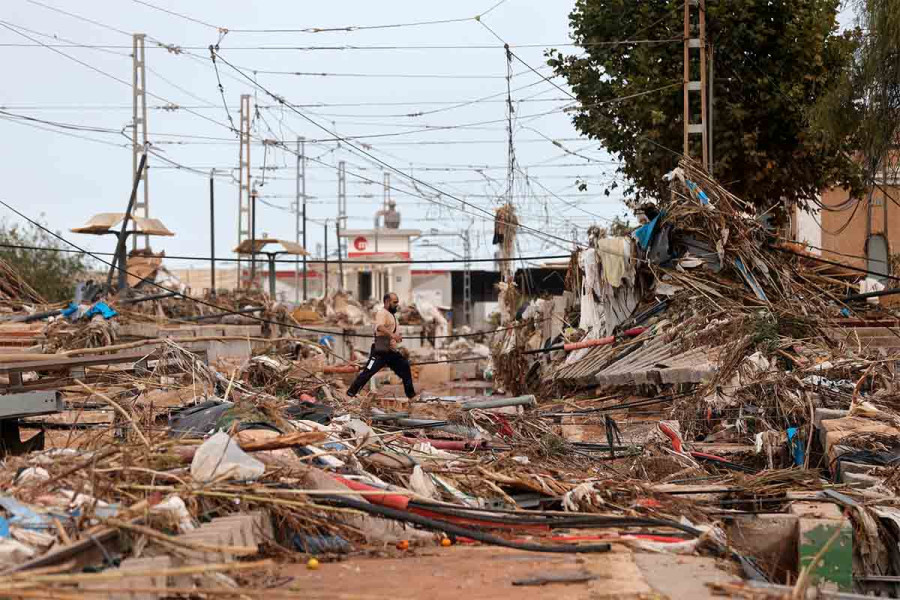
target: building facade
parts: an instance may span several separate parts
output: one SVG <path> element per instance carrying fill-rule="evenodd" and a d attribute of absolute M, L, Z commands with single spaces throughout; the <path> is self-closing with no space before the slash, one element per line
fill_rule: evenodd
<path fill-rule="evenodd" d="M 900 252 L 900 182 L 895 178 L 882 177 L 877 185 L 867 194 L 860 198 L 853 198 L 846 189 L 836 188 L 825 190 L 819 196 L 821 207 L 815 207 L 807 212 L 795 207 L 790 226 L 792 239 L 806 245 L 808 251 L 822 257 L 881 274 L 891 274 L 892 269 L 900 265 L 893 265 L 892 255 Z"/>

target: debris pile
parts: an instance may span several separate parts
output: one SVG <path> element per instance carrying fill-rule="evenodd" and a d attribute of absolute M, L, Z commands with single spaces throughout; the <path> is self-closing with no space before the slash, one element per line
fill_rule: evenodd
<path fill-rule="evenodd" d="M 439 308 L 422 303 L 403 311 L 401 325 L 419 329 L 408 350 L 420 397 L 409 401 L 393 375 L 379 372 L 355 399 L 344 393 L 367 355 L 372 311 L 340 291 L 291 311 L 258 292 L 220 292 L 201 301 L 155 289 L 117 297 L 85 285 L 68 306 L 41 306 L 18 284 L 1 331 L 24 340 L 0 362 L 3 450 L 0 477 L 0 588 L 8 597 L 69 597 L 91 592 L 148 597 L 266 595 L 309 597 L 308 571 L 332 572 L 329 563 L 377 556 L 414 561 L 436 552 L 458 557 L 478 545 L 539 554 L 589 554 L 637 565 L 636 556 L 680 555 L 718 565 L 725 580 L 702 579 L 718 592 L 756 598 L 802 593 L 809 584 L 890 596 L 900 591 L 900 518 L 895 499 L 900 487 L 900 427 L 896 375 L 898 321 L 887 308 L 854 295 L 865 274 L 823 262 L 780 239 L 776 228 L 687 162 L 671 174 L 672 193 L 630 237 L 611 238 L 598 228 L 569 264 L 570 302 L 523 297 L 510 278 L 502 283 L 502 325 L 492 332 L 452 331 Z M 512 206 L 497 212 L 497 243 L 511 253 L 516 219 Z"/>

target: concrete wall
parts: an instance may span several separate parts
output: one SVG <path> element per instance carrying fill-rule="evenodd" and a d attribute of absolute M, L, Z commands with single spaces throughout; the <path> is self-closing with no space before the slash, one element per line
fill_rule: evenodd
<path fill-rule="evenodd" d="M 822 229 L 821 246 L 827 250 L 823 253 L 823 257 L 844 262 L 862 268 L 866 267 L 867 220 L 871 234 L 881 234 L 886 236 L 890 254 L 900 252 L 900 207 L 884 195 L 877 187 L 873 193 L 871 206 L 867 208 L 866 198 L 850 204 L 848 209 L 838 210 L 824 210 L 820 213 Z M 836 188 L 828 190 L 822 194 L 822 202 L 827 207 L 838 207 L 850 197 L 846 190 Z M 885 186 L 888 193 L 900 202 L 900 185 Z"/>
<path fill-rule="evenodd" d="M 818 207 L 812 207 L 810 212 L 805 211 L 797 207 L 794 216 L 794 239 L 804 244 L 809 244 L 808 251 L 814 254 L 821 254 L 819 248 L 822 247 L 822 230 L 820 225 L 821 211 Z"/>
<path fill-rule="evenodd" d="M 438 306 L 451 306 L 452 300 L 452 296 L 451 275 L 449 271 L 413 271 L 411 275 L 412 293 L 413 301 L 416 302 L 420 298 Z"/>

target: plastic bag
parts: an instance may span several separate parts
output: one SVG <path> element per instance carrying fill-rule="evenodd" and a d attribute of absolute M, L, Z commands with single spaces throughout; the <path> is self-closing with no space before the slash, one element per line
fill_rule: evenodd
<path fill-rule="evenodd" d="M 194 480 L 205 483 L 221 478 L 236 480 L 253 480 L 262 476 L 265 471 L 265 465 L 241 450 L 237 442 L 220 430 L 203 443 L 194 455 L 191 466 L 191 474 Z"/>

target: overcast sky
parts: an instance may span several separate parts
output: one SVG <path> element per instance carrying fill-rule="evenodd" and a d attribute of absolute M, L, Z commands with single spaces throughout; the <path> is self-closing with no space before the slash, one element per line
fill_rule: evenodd
<path fill-rule="evenodd" d="M 461 212 L 459 198 L 490 210 L 507 189 L 506 58 L 500 41 L 472 17 L 492 9 L 493 0 L 440 3 L 406 1 L 283 2 L 252 5 L 231 0 L 178 2 L 172 0 L 67 2 L 60 0 L 4 0 L 0 20 L 0 107 L 9 113 L 92 129 L 81 132 L 0 115 L 4 152 L 0 167 L 0 198 L 32 217 L 39 217 L 77 243 L 94 250 L 111 250 L 112 239 L 67 233 L 97 212 L 123 212 L 130 191 L 132 162 L 130 142 L 118 132 L 131 123 L 131 32 L 147 33 L 149 136 L 157 153 L 200 172 L 179 169 L 152 155 L 149 164 L 151 213 L 178 235 L 154 240 L 153 247 L 173 255 L 209 255 L 208 171 L 216 168 L 216 254 L 227 257 L 237 241 L 237 139 L 229 129 L 229 117 L 238 124 L 240 94 L 253 95 L 253 175 L 264 203 L 258 206 L 257 231 L 293 240 L 296 156 L 261 141 L 308 139 L 307 193 L 309 197 L 309 249 L 315 253 L 322 241 L 322 220 L 336 217 L 337 161 L 346 160 L 349 228 L 368 228 L 383 196 L 381 186 L 360 179 L 383 180 L 383 166 L 344 144 L 336 144 L 326 129 L 361 145 L 376 158 L 433 186 L 415 189 L 410 181 L 394 172 L 390 177 L 405 227 L 448 232 L 471 230 L 476 256 L 491 257 L 491 220 L 471 207 Z M 520 62 L 512 60 L 515 158 L 530 179 L 517 172 L 513 188 L 522 223 L 566 241 L 583 236 L 587 225 L 625 212 L 620 197 L 601 194 L 616 168 L 607 153 L 575 132 L 564 109 L 571 99 Z M 567 23 L 573 0 L 544 1 L 506 0 L 482 18 L 530 66 L 551 77 L 542 52 L 553 46 L 571 52 Z M 522 254 L 558 254 L 566 244 L 521 232 Z M 239 29 L 291 30 L 399 24 L 447 19 L 449 23 L 329 32 L 243 32 Z M 226 111 L 207 47 L 219 41 L 221 56 L 241 70 L 219 63 Z M 299 108 L 282 108 L 242 74 Z M 448 256 L 442 250 L 418 248 L 416 258 Z M 434 239 L 453 252 L 462 252 L 457 239 Z M 577 179 L 589 183 L 588 192 L 577 192 Z M 160 43 L 184 48 L 181 54 L 159 47 Z M 312 49 L 308 47 L 356 46 L 360 49 Z M 294 49 L 259 49 L 264 46 L 288 46 Z M 178 261 L 172 267 L 204 264 Z"/>

